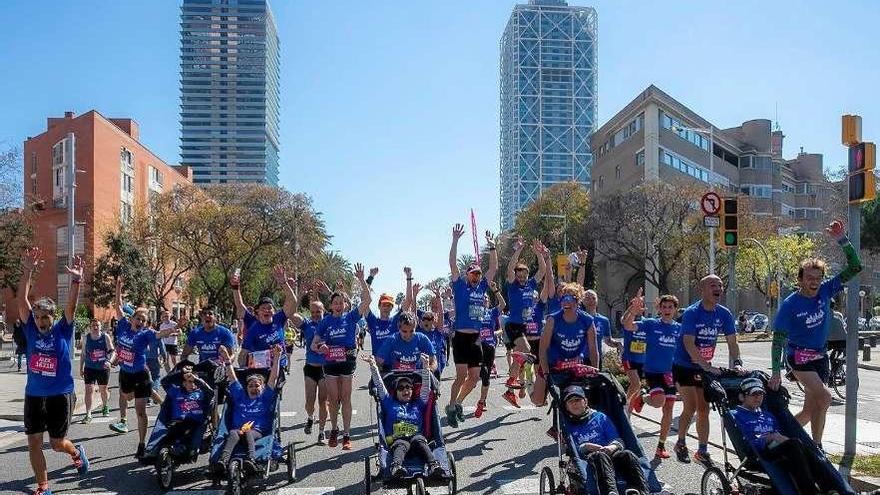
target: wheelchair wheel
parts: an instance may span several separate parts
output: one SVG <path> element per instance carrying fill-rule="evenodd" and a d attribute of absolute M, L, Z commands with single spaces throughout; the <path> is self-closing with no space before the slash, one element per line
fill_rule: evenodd
<path fill-rule="evenodd" d="M 294 443 L 290 442 L 287 446 L 287 460 L 286 458 L 288 481 L 291 482 L 296 481 L 296 451 Z"/>
<path fill-rule="evenodd" d="M 551 468 L 547 467 L 543 467 L 541 471 L 540 476 L 539 491 L 540 495 L 556 495 L 556 487 L 553 473 Z"/>
<path fill-rule="evenodd" d="M 239 459 L 235 459 L 230 462 L 228 470 L 228 482 L 227 493 L 230 495 L 241 495 L 241 491 L 243 479 L 242 478 L 241 462 Z"/>
<path fill-rule="evenodd" d="M 451 474 L 451 478 L 448 483 L 448 495 L 455 495 L 457 492 L 457 470 L 455 465 L 455 461 L 453 455 L 449 452 L 447 452 L 447 459 L 449 467 Z"/>
<path fill-rule="evenodd" d="M 843 364 L 832 362 L 831 372 L 829 380 L 835 393 L 842 401 L 846 401 L 846 366 Z"/>
<path fill-rule="evenodd" d="M 428 495 L 427 488 L 426 490 L 425 482 L 423 478 L 419 477 L 420 478 L 416 478 L 414 485 L 414 495 Z"/>
<path fill-rule="evenodd" d="M 701 482 L 701 495 L 730 495 L 732 492 L 732 488 L 723 471 L 717 467 L 711 467 L 704 471 Z"/>
<path fill-rule="evenodd" d="M 155 466 L 158 484 L 163 491 L 167 491 L 171 488 L 172 484 L 174 465 L 168 448 L 166 447 L 160 451 L 157 457 Z"/>
<path fill-rule="evenodd" d="M 370 495 L 371 493 L 372 483 L 371 485 L 372 480 L 370 462 L 370 456 L 364 456 L 364 492 L 365 495 Z"/>

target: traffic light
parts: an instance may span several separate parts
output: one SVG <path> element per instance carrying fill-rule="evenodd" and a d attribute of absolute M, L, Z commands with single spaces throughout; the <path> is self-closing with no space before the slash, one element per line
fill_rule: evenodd
<path fill-rule="evenodd" d="M 735 198 L 725 198 L 723 202 L 722 231 L 722 247 L 733 248 L 738 247 L 738 200 Z"/>
<path fill-rule="evenodd" d="M 855 204 L 873 200 L 876 196 L 876 190 L 874 172 L 876 161 L 876 148 L 874 143 L 868 142 L 863 142 L 854 145 L 849 148 L 849 161 L 848 165 L 849 173 L 849 203 Z"/>

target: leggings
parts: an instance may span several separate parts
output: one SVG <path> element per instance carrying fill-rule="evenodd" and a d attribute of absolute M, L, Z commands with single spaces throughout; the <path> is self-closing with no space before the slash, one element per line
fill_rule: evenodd
<path fill-rule="evenodd" d="M 483 387 L 488 387 L 490 384 L 490 373 L 495 360 L 495 347 L 482 343 L 482 355 L 483 357 L 480 369 L 480 373 L 481 383 Z"/>
<path fill-rule="evenodd" d="M 392 461 L 392 465 L 402 465 L 408 453 L 411 449 L 427 463 L 436 462 L 432 452 L 427 444 L 425 437 L 421 435 L 416 435 L 412 437 L 405 437 L 396 439 L 391 445 Z"/>
<path fill-rule="evenodd" d="M 829 473 L 826 465 L 798 439 L 790 438 L 774 447 L 766 449 L 763 454 L 766 459 L 779 465 L 784 468 L 786 472 L 792 474 L 791 478 L 798 492 L 802 495 L 812 494 L 816 493 L 816 484 L 822 493 L 838 489 L 835 480 Z"/>
<path fill-rule="evenodd" d="M 220 457 L 220 462 L 225 465 L 229 462 L 233 451 L 241 438 L 244 437 L 247 447 L 248 459 L 254 460 L 255 456 L 255 441 L 262 438 L 262 434 L 256 430 L 252 429 L 242 434 L 237 430 L 233 430 L 229 432 Z"/>
<path fill-rule="evenodd" d="M 593 468 L 598 484 L 600 493 L 617 493 L 616 472 L 620 473 L 621 477 L 626 481 L 628 488 L 636 490 L 645 495 L 650 493 L 644 473 L 641 468 L 637 457 L 629 450 L 618 449 L 610 455 L 601 451 L 595 451 L 588 454 L 582 450 L 581 455 L 586 454 L 586 460 Z"/>

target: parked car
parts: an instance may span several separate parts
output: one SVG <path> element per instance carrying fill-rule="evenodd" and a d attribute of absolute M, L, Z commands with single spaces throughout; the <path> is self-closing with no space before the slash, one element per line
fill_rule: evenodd
<path fill-rule="evenodd" d="M 868 327 L 870 331 L 880 331 L 880 316 L 875 316 L 870 319 L 868 323 Z"/>
<path fill-rule="evenodd" d="M 859 332 L 861 332 L 866 331 L 867 325 L 867 321 L 864 317 L 859 317 L 858 320 L 858 328 Z"/>

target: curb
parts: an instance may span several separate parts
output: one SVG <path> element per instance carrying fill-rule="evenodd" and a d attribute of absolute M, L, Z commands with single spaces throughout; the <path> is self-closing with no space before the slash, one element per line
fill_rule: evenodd
<path fill-rule="evenodd" d="M 851 470 L 850 479 L 850 483 L 854 490 L 861 492 L 869 492 L 880 489 L 880 478 L 865 476 Z M 721 450 L 727 450 L 727 452 L 736 456 L 735 450 L 731 448 L 726 448 L 722 445 L 709 440 L 708 444 Z M 642 415 L 633 411 L 631 415 L 660 426 L 660 422 Z M 688 433 L 688 437 L 696 440 L 698 436 Z M 673 430 L 677 433 L 678 429 L 670 426 L 670 434 Z"/>
<path fill-rule="evenodd" d="M 880 365 L 876 365 L 860 363 L 858 366 L 861 370 L 862 369 L 873 371 L 880 371 Z"/>

